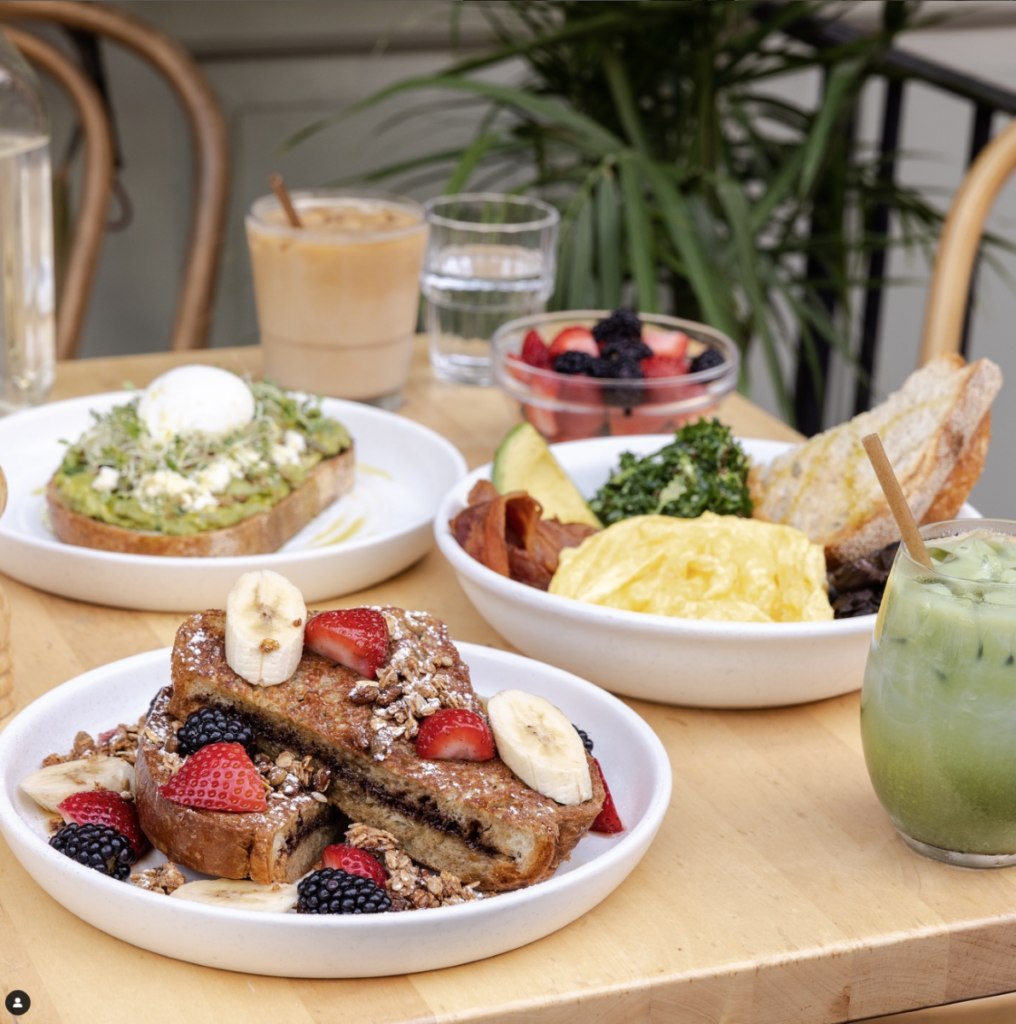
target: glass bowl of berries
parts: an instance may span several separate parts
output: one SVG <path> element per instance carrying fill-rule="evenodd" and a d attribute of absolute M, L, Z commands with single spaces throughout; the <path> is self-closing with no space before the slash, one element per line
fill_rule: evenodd
<path fill-rule="evenodd" d="M 625 308 L 614 311 L 569 311 L 538 314 L 507 322 L 494 334 L 491 344 L 494 380 L 500 388 L 520 402 L 524 416 L 550 443 L 599 436 L 628 434 L 671 433 L 687 422 L 712 414 L 723 397 L 737 385 L 741 354 L 734 343 L 722 333 L 699 323 L 657 314 L 639 314 Z"/>

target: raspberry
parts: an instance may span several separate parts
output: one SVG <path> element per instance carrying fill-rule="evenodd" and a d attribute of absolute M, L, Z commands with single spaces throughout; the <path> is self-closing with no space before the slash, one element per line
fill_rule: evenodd
<path fill-rule="evenodd" d="M 220 708 L 208 707 L 197 710 L 188 716 L 184 725 L 177 733 L 178 753 L 184 756 L 194 753 L 206 745 L 222 742 L 231 743 L 240 743 L 249 751 L 253 744 L 254 736 L 250 725 L 238 714 Z"/>
<path fill-rule="evenodd" d="M 695 373 L 716 367 L 722 365 L 725 361 L 723 356 L 717 349 L 707 349 L 691 360 L 689 371 Z"/>
<path fill-rule="evenodd" d="M 128 838 L 112 827 L 95 824 L 80 825 L 73 823 L 63 826 L 48 842 L 53 848 L 81 864 L 99 871 L 120 881 L 126 880 L 130 872 L 130 867 L 136 859 L 134 851 Z"/>
<path fill-rule="evenodd" d="M 370 879 L 348 873 L 340 869 L 322 868 L 307 876 L 298 885 L 299 897 L 297 907 L 298 913 L 323 914 L 367 914 L 387 912 L 392 909 L 391 899 L 386 892 Z"/>

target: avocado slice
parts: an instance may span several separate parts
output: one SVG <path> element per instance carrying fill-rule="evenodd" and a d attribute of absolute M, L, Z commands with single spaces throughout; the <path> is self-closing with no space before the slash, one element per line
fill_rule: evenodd
<path fill-rule="evenodd" d="M 556 518 L 562 522 L 578 522 L 602 529 L 602 524 L 593 513 L 578 489 L 551 453 L 544 439 L 530 423 L 524 422 L 511 430 L 502 441 L 495 452 L 491 481 L 501 494 L 516 490 L 526 491 L 542 505 L 544 518 Z"/>

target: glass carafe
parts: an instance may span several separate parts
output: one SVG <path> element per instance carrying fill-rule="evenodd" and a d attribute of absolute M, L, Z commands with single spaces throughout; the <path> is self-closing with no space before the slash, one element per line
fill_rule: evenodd
<path fill-rule="evenodd" d="M 21 54 L 0 31 L 0 416 L 45 401 L 52 386 L 55 366 L 55 288 L 52 205 L 48 118 L 39 83 Z"/>

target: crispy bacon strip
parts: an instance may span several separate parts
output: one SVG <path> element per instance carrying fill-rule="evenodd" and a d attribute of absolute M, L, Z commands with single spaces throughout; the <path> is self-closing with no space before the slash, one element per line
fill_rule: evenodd
<path fill-rule="evenodd" d="M 562 523 L 555 519 L 541 519 L 542 506 L 526 492 L 517 491 L 501 496 L 490 481 L 478 481 L 469 494 L 469 505 L 449 523 L 455 538 L 467 553 L 495 572 L 525 584 L 546 590 L 557 567 L 561 548 L 578 545 L 586 536 L 597 531 L 593 527 L 578 523 Z"/>

